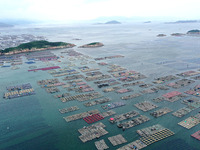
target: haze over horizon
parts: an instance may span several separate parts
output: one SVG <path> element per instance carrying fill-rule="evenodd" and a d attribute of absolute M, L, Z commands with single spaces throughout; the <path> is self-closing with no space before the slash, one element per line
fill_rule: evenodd
<path fill-rule="evenodd" d="M 155 0 L 137 0 L 139 1 L 133 0 L 75 0 L 71 1 L 67 0 L 51 0 L 47 1 L 43 0 L 4 0 L 0 2 L 0 20 L 12 19 L 17 20 L 19 19 L 24 20 L 32 20 L 46 22 L 74 22 L 96 20 L 104 18 L 128 18 L 142 18 L 145 20 L 149 19 L 160 20 L 184 20 L 199 19 L 200 9 L 199 10 L 200 1 L 196 0 L 169 0 L 165 1 Z"/>

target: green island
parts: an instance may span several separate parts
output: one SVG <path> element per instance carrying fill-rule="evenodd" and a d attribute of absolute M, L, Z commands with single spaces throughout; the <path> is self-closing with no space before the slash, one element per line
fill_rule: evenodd
<path fill-rule="evenodd" d="M 60 42 L 50 42 L 43 40 L 39 41 L 35 41 L 21 44 L 19 46 L 15 47 L 7 48 L 4 50 L 0 50 L 0 55 L 8 55 L 21 53 L 28 52 L 37 51 L 48 50 L 64 48 L 71 48 L 75 46 L 77 45 L 75 45 L 70 43 Z"/>
<path fill-rule="evenodd" d="M 104 46 L 103 43 L 97 42 L 93 42 L 88 44 L 86 44 L 78 47 L 81 48 L 91 48 L 100 47 Z"/>
<path fill-rule="evenodd" d="M 186 33 L 188 34 L 200 34 L 200 30 L 194 29 L 196 30 L 191 30 Z"/>

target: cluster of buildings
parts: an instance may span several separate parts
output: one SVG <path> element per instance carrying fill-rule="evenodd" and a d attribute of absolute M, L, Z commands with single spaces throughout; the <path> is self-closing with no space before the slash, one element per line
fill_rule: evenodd
<path fill-rule="evenodd" d="M 14 47 L 15 47 L 23 43 L 31 42 L 32 41 L 45 40 L 45 37 L 41 36 L 36 36 L 29 34 L 23 34 L 19 35 L 1 35 L 0 38 L 0 50 L 3 50 L 7 48 Z"/>

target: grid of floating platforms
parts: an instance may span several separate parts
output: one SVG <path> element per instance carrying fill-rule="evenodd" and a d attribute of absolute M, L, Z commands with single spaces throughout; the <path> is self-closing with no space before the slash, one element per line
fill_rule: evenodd
<path fill-rule="evenodd" d="M 116 91 L 116 93 L 121 94 L 133 91 L 132 89 L 128 88 L 126 89 L 120 89 Z"/>
<path fill-rule="evenodd" d="M 116 87 L 112 87 L 104 89 L 103 92 L 106 92 L 104 93 L 115 91 L 120 89 L 122 87 L 118 86 L 114 86 Z"/>
<path fill-rule="evenodd" d="M 65 113 L 74 111 L 79 110 L 79 107 L 77 106 L 73 106 L 71 107 L 60 109 L 59 108 L 59 112 L 63 114 Z"/>
<path fill-rule="evenodd" d="M 114 102 L 106 105 L 101 106 L 104 110 L 108 110 L 113 109 L 119 107 L 127 105 L 123 102 Z"/>
<path fill-rule="evenodd" d="M 120 122 L 120 121 L 128 119 L 136 116 L 140 114 L 139 113 L 133 110 L 134 111 L 132 111 L 118 115 L 116 115 L 108 120 L 111 122 L 112 123 Z"/>
<path fill-rule="evenodd" d="M 123 130 L 136 126 L 146 122 L 150 120 L 149 118 L 143 115 L 140 115 L 140 116 L 129 121 L 121 123 L 117 125 L 118 127 L 123 129 Z"/>
<path fill-rule="evenodd" d="M 103 138 L 102 140 L 98 141 L 95 142 L 95 147 L 96 145 L 97 150 L 105 150 L 109 148 L 105 142 Z"/>
<path fill-rule="evenodd" d="M 111 145 L 116 146 L 127 142 L 127 140 L 120 134 L 118 134 L 118 135 L 110 137 L 107 139 L 113 144 Z"/>
<path fill-rule="evenodd" d="M 86 81 L 91 81 L 104 79 L 111 78 L 111 76 L 106 74 L 101 74 L 103 75 L 99 75 L 86 77 L 85 78 Z"/>
<path fill-rule="evenodd" d="M 122 100 L 127 100 L 135 98 L 141 96 L 141 94 L 140 93 L 136 93 L 134 94 L 133 94 L 121 97 Z"/>
<path fill-rule="evenodd" d="M 107 132 L 104 128 L 106 127 L 103 123 L 99 122 L 99 123 L 94 124 L 90 126 L 85 127 L 87 126 L 85 126 L 77 131 L 81 134 L 79 137 L 81 141 L 85 143 L 85 142 L 90 141 L 94 139 L 98 138 L 104 135 L 108 134 L 108 130 Z"/>
<path fill-rule="evenodd" d="M 194 88 L 184 92 L 185 93 L 191 95 L 193 95 L 199 97 L 200 95 L 200 84 L 199 84 L 194 87 Z"/>
<path fill-rule="evenodd" d="M 149 114 L 157 118 L 158 117 L 159 117 L 171 112 L 172 110 L 166 107 L 164 108 L 162 108 L 151 113 Z"/>
<path fill-rule="evenodd" d="M 110 59 L 117 58 L 123 58 L 125 56 L 119 55 L 115 55 L 113 56 L 109 56 L 97 58 L 94 58 L 94 60 L 97 60 L 95 61 L 100 60 Z"/>
<path fill-rule="evenodd" d="M 57 77 L 69 75 L 78 74 L 79 72 L 74 69 L 68 70 L 70 69 L 64 69 L 61 71 L 57 71 L 59 72 L 50 73 L 55 77 Z"/>
<path fill-rule="evenodd" d="M 200 72 L 192 71 L 186 71 L 188 72 L 184 72 L 176 75 L 179 75 L 177 76 L 187 77 L 194 76 L 200 74 Z"/>
<path fill-rule="evenodd" d="M 144 84 L 144 82 L 142 81 L 139 81 L 130 83 L 122 84 L 123 87 L 136 86 L 134 85 Z"/>
<path fill-rule="evenodd" d="M 105 118 L 99 114 L 94 114 L 83 118 L 83 120 L 87 122 L 89 124 L 96 122 Z"/>
<path fill-rule="evenodd" d="M 35 92 L 30 83 L 26 83 L 28 84 L 17 85 L 15 86 L 11 86 L 7 87 L 7 91 L 9 92 L 5 92 L 3 98 L 8 99 L 16 98 L 25 96 L 34 95 L 35 93 Z"/>
<path fill-rule="evenodd" d="M 83 112 L 78 114 L 70 115 L 72 116 L 62 117 L 68 122 L 76 120 L 81 119 L 88 116 L 95 114 L 99 114 L 100 113 L 99 110 L 95 109 L 96 110 L 90 110 L 92 111 Z"/>
<path fill-rule="evenodd" d="M 198 140 L 200 140 L 200 130 L 191 135 L 193 137 L 197 139 Z"/>
<path fill-rule="evenodd" d="M 158 124 L 145 128 L 138 130 L 137 131 L 138 134 L 143 137 L 147 137 L 155 133 L 164 129 L 166 129 L 164 127 L 159 124 Z"/>
<path fill-rule="evenodd" d="M 145 111 L 149 111 L 158 107 L 159 106 L 155 105 L 148 101 L 145 101 L 140 103 L 134 104 L 134 106 L 141 110 L 147 112 Z"/>
<path fill-rule="evenodd" d="M 28 70 L 30 72 L 31 71 L 35 71 L 42 70 L 43 71 L 55 69 L 59 69 L 61 67 L 57 66 L 53 66 L 51 67 L 40 68 L 36 69 Z"/>
<path fill-rule="evenodd" d="M 117 113 L 112 110 L 110 110 L 102 113 L 101 112 L 101 116 L 105 118 L 106 117 L 108 117 Z"/>
<path fill-rule="evenodd" d="M 41 86 L 43 88 L 47 88 L 52 87 L 65 85 L 65 83 L 61 82 L 56 78 L 52 79 L 49 79 L 37 81 L 37 84 Z"/>
<path fill-rule="evenodd" d="M 117 149 L 118 150 L 139 150 L 144 148 L 148 146 L 139 140 L 135 140 L 137 141 L 134 141 L 122 147 Z"/>
<path fill-rule="evenodd" d="M 178 101 L 179 100 L 185 97 L 188 97 L 180 92 L 176 91 L 172 91 L 172 92 L 167 93 L 163 95 L 162 95 L 165 99 L 166 100 L 172 102 Z"/>
<path fill-rule="evenodd" d="M 181 79 L 181 80 L 167 84 L 167 86 L 175 88 L 179 88 L 187 86 L 195 82 L 194 80 L 185 79 Z"/>
<path fill-rule="evenodd" d="M 64 97 L 60 98 L 61 101 L 64 102 L 75 100 L 81 101 L 85 101 L 94 99 L 102 97 L 102 95 L 98 92 L 91 92 L 93 93 L 81 94 L 72 96 Z"/>
<path fill-rule="evenodd" d="M 89 102 L 83 104 L 87 107 L 88 107 L 100 104 L 106 103 L 112 100 L 109 98 L 104 98 L 102 99 L 101 99 Z"/>
<path fill-rule="evenodd" d="M 170 81 L 174 80 L 179 79 L 178 77 L 171 75 L 167 75 L 169 76 L 160 77 L 155 79 L 155 81 L 153 81 L 153 83 L 158 84 L 164 83 Z"/>
<path fill-rule="evenodd" d="M 141 140 L 146 146 L 147 144 L 147 146 L 152 144 L 156 142 L 166 138 L 170 136 L 174 135 L 174 131 L 173 133 L 172 131 L 168 129 L 164 129 L 162 130 L 157 132 L 149 136 L 140 138 L 140 142 Z"/>
<path fill-rule="evenodd" d="M 158 97 L 151 100 L 155 102 L 158 103 L 164 101 L 166 99 L 163 97 Z"/>
<path fill-rule="evenodd" d="M 192 116 L 178 123 L 179 125 L 187 129 L 190 129 L 195 126 L 199 124 L 200 122 L 200 114 L 196 114 L 198 115 Z"/>
<path fill-rule="evenodd" d="M 63 78 L 64 81 L 69 80 L 81 79 L 85 77 L 82 75 L 73 75 L 71 76 L 67 76 Z"/>
<path fill-rule="evenodd" d="M 184 100 L 181 102 L 187 106 L 185 107 L 180 109 L 173 113 L 174 116 L 179 117 L 179 118 L 184 116 L 194 110 L 198 108 L 200 108 L 200 100 L 196 98 L 189 98 L 191 99 Z"/>

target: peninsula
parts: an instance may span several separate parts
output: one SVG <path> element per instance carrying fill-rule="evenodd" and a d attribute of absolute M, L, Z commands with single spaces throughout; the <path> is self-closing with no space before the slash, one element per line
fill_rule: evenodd
<path fill-rule="evenodd" d="M 35 41 L 22 44 L 18 45 L 20 46 L 15 47 L 7 48 L 4 50 L 0 50 L 0 55 L 9 55 L 21 53 L 37 51 L 48 50 L 64 48 L 71 48 L 75 46 L 77 45 L 75 45 L 70 43 L 60 42 L 50 42 L 43 40 L 39 41 Z"/>
<path fill-rule="evenodd" d="M 80 48 L 91 48 L 100 47 L 104 46 L 103 43 L 98 42 L 95 42 L 87 44 L 80 46 L 78 47 Z"/>

